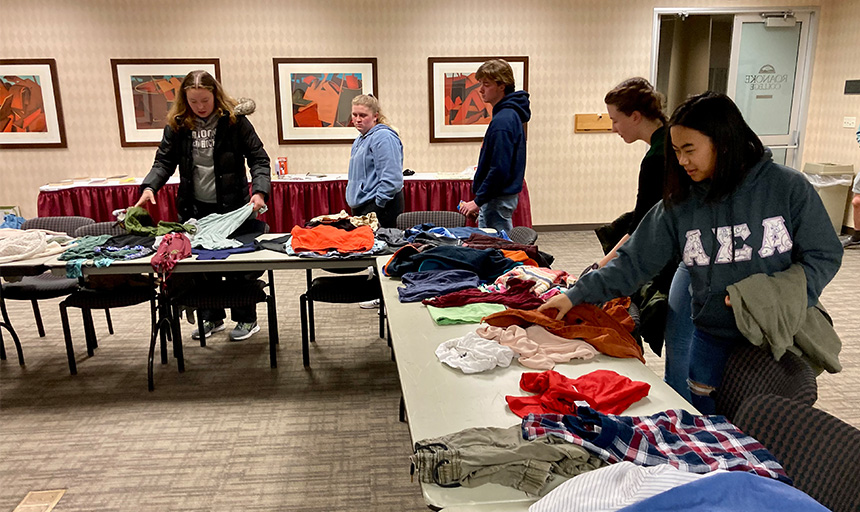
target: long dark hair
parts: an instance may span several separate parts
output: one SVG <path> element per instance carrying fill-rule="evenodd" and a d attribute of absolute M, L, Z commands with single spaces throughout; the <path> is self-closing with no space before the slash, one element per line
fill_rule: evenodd
<path fill-rule="evenodd" d="M 679 163 L 672 149 L 671 126 L 681 126 L 695 130 L 708 137 L 713 145 L 716 156 L 715 168 L 708 193 L 705 198 L 705 202 L 716 202 L 731 194 L 740 184 L 748 172 L 764 156 L 764 148 L 759 138 L 745 121 L 742 114 L 732 100 L 727 95 L 711 92 L 708 92 L 689 98 L 676 108 L 669 121 L 667 135 L 666 167 L 664 193 L 664 203 L 669 207 L 688 199 L 693 182 Z"/>

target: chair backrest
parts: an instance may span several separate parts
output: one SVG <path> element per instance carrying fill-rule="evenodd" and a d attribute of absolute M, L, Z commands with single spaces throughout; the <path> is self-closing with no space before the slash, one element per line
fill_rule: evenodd
<path fill-rule="evenodd" d="M 748 397 L 764 394 L 772 394 L 792 399 L 810 406 L 817 400 L 817 386 L 815 373 L 808 364 L 799 357 L 789 352 L 785 353 L 777 362 L 770 351 L 750 344 L 746 344 L 731 354 L 726 365 L 722 382 L 714 397 L 717 414 L 725 415 L 729 420 L 733 420 L 742 402 Z"/>
<path fill-rule="evenodd" d="M 524 226 L 514 226 L 508 234 L 508 235 L 513 242 L 526 245 L 534 245 L 538 237 L 538 233 L 532 228 Z"/>
<path fill-rule="evenodd" d="M 860 430 L 823 411 L 787 398 L 767 394 L 749 397 L 739 408 L 734 424 L 744 432 L 761 442 L 782 464 L 795 486 L 834 512 L 860 511 Z"/>
<path fill-rule="evenodd" d="M 401 213 L 396 220 L 396 226 L 398 229 L 405 230 L 419 224 L 428 223 L 433 223 L 435 226 L 448 228 L 457 227 L 464 227 L 466 224 L 466 218 L 461 213 L 449 211 L 416 211 Z"/>
<path fill-rule="evenodd" d="M 76 237 L 105 235 L 106 234 L 116 236 L 128 234 L 126 230 L 115 222 L 111 222 L 97 222 L 81 226 L 76 229 L 74 235 Z"/>
<path fill-rule="evenodd" d="M 75 231 L 81 226 L 94 223 L 94 219 L 80 216 L 54 216 L 52 217 L 38 217 L 27 220 L 22 224 L 21 229 L 41 229 L 60 232 L 63 232 L 70 236 L 75 236 Z"/>

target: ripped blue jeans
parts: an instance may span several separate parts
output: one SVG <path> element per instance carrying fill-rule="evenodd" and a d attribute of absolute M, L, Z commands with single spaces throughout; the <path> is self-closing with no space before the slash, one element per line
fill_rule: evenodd
<path fill-rule="evenodd" d="M 664 381 L 668 384 L 686 400 L 692 402 L 687 380 L 689 376 L 689 353 L 694 329 L 691 316 L 691 306 L 690 277 L 688 269 L 682 263 L 675 273 L 668 296 L 668 306 L 664 336 L 664 350 L 665 360 Z"/>
<path fill-rule="evenodd" d="M 709 394 L 719 388 L 721 384 L 726 363 L 731 352 L 742 343 L 747 343 L 743 337 L 720 337 L 709 334 L 695 328 L 693 334 L 689 357 L 689 378 L 688 383 L 691 392 L 692 404 L 701 414 L 715 414 L 715 401 Z"/>

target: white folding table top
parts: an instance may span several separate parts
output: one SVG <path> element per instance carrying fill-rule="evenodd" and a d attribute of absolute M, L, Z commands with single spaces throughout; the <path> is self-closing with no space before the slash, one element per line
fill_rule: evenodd
<path fill-rule="evenodd" d="M 375 257 L 371 256 L 352 259 L 310 258 L 293 256 L 270 250 L 259 250 L 253 252 L 234 254 L 223 260 L 198 260 L 196 254 L 179 261 L 172 271 L 178 273 L 221 272 L 241 271 L 246 272 L 265 270 L 341 268 L 365 267 L 374 265 Z M 82 270 L 87 275 L 137 274 L 153 272 L 150 261 L 152 256 L 128 260 L 118 260 L 106 267 L 84 266 Z M 65 262 L 54 257 L 47 260 L 46 264 L 54 274 L 65 275 Z M 259 240 L 278 238 L 285 234 L 270 233 L 259 236 Z"/>

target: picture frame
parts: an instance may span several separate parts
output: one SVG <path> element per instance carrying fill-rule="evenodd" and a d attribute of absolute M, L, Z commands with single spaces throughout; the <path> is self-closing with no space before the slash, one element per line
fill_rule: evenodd
<path fill-rule="evenodd" d="M 162 138 L 168 112 L 183 78 L 191 71 L 204 69 L 220 82 L 220 61 L 216 58 L 201 58 L 199 59 L 111 59 L 111 64 L 121 144 L 122 147 L 137 147 L 158 146 Z"/>
<path fill-rule="evenodd" d="M 273 58 L 273 65 L 279 144 L 339 144 L 352 143 L 358 133 L 351 122 L 351 99 L 360 94 L 372 94 L 378 97 L 377 58 Z"/>
<path fill-rule="evenodd" d="M 5 149 L 67 148 L 57 69 L 55 59 L 0 59 L 0 148 Z"/>
<path fill-rule="evenodd" d="M 481 142 L 492 114 L 491 108 L 482 101 L 478 92 L 481 83 L 474 78 L 478 68 L 486 61 L 492 59 L 502 59 L 508 62 L 513 69 L 516 89 L 528 91 L 528 56 L 511 56 L 507 57 L 428 57 L 428 76 L 430 139 L 430 143 L 461 142 Z"/>

